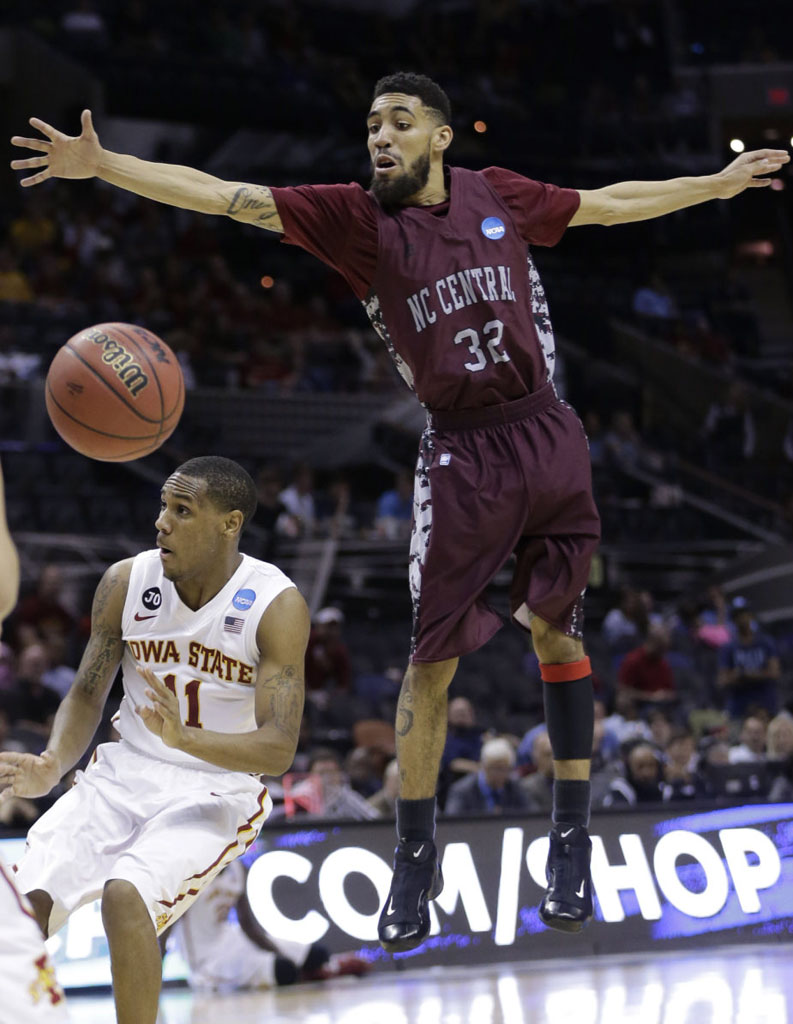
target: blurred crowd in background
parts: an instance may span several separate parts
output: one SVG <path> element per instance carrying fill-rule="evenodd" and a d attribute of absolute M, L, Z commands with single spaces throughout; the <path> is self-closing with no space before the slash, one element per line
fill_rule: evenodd
<path fill-rule="evenodd" d="M 717 586 L 703 594 L 685 595 L 675 607 L 656 609 L 651 594 L 626 587 L 599 625 L 587 628 L 586 643 L 595 669 L 596 723 L 593 757 L 593 807 L 614 809 L 667 801 L 739 798 L 785 800 L 793 798 L 793 632 L 770 635 L 759 626 L 747 601 L 739 596 L 728 603 Z M 341 608 L 329 604 L 314 615 L 306 662 L 307 701 L 296 759 L 284 779 L 271 780 L 270 790 L 277 802 L 273 821 L 309 816 L 362 819 L 393 815 L 397 786 L 393 719 L 403 670 L 407 622 L 348 622 Z M 528 641 L 512 626 L 482 650 L 467 657 L 451 695 L 439 801 L 446 815 L 547 812 L 551 805 L 552 757 L 543 717 L 539 666 Z M 57 565 L 47 565 L 12 617 L 0 654 L 0 748 L 38 752 L 44 748 L 56 709 L 72 682 L 89 626 L 88 609 L 73 606 Z M 6 827 L 25 827 L 58 795 L 39 801 L 13 799 L 0 806 L 0 823 Z M 118 681 L 110 695 L 98 741 L 117 739 L 111 720 L 122 694 Z"/>
<path fill-rule="evenodd" d="M 116 140 L 146 120 L 161 125 L 154 158 L 212 168 L 226 177 L 275 184 L 369 179 L 362 127 L 375 80 L 401 67 L 427 71 L 448 90 L 455 113 L 454 160 L 473 168 L 497 164 L 561 185 L 593 189 L 617 180 L 715 172 L 734 155 L 712 129 L 708 69 L 733 62 L 768 67 L 793 58 L 793 35 L 774 31 L 786 7 L 736 0 L 720 5 L 719 17 L 694 0 L 433 0 L 341 8 L 307 0 L 250 0 L 238 6 L 169 1 L 32 0 L 5 13 L 4 23 L 89 69 L 103 87 L 104 111 L 95 111 L 98 132 L 111 122 Z M 387 353 L 344 281 L 317 261 L 251 228 L 154 204 L 97 182 L 52 182 L 34 190 L 6 189 L 0 198 L 0 440 L 13 529 L 151 537 L 159 485 L 74 456 L 51 434 L 33 449 L 26 443 L 30 385 L 40 380 L 57 347 L 91 323 L 135 320 L 162 336 L 178 354 L 189 392 L 185 418 L 164 455 L 171 460 L 212 450 L 241 459 L 256 477 L 260 503 L 245 550 L 272 561 L 304 540 L 333 537 L 406 545 L 411 523 L 415 439 L 388 430 L 376 461 L 352 466 L 241 456 L 206 419 L 211 403 L 189 397 L 217 387 L 263 404 L 285 396 L 380 396 L 384 408 L 405 394 Z M 703 491 L 738 518 L 718 524 L 719 538 L 741 539 L 741 517 L 785 540 L 793 539 L 793 423 L 777 411 L 793 398 L 793 352 L 772 342 L 791 310 L 774 307 L 773 275 L 780 276 L 793 179 L 783 173 L 772 192 L 703 206 L 647 224 L 569 232 L 557 249 L 534 251 L 561 344 L 556 373 L 558 391 L 576 406 L 587 429 L 605 544 L 711 539 L 715 521 L 680 496 L 695 470 Z M 597 673 L 594 806 L 614 808 L 691 799 L 789 799 L 793 785 L 793 624 L 780 620 L 769 636 L 746 599 L 703 585 L 656 598 L 640 585 L 612 591 L 587 622 L 585 641 Z M 408 646 L 409 613 L 367 618 L 332 589 L 314 619 L 306 667 L 307 709 L 293 771 L 271 785 L 280 817 L 389 817 L 396 797 L 393 715 Z M 539 669 L 527 639 L 513 626 L 463 662 L 452 693 L 440 793 L 444 814 L 495 814 L 550 809 L 551 757 L 543 722 Z M 90 593 L 52 563 L 29 580 L 0 650 L 0 748 L 41 751 L 56 707 L 72 681 L 87 634 Z M 668 416 L 650 382 L 623 374 L 614 323 L 635 332 L 636 342 L 677 358 L 696 402 L 687 422 Z M 0 825 L 24 829 L 48 802 L 15 800 L 0 805 Z M 110 719 L 122 693 L 115 683 L 99 739 L 115 737 Z M 787 145 L 773 126 L 754 145 Z M 62 129 L 77 132 L 78 108 Z"/>

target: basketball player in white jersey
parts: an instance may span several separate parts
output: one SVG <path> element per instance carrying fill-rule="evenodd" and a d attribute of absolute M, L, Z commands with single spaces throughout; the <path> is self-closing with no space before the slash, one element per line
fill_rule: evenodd
<path fill-rule="evenodd" d="M 0 860 L 0 1024 L 48 1024 L 65 1024 L 68 1020 L 63 992 L 58 984 L 46 950 L 41 932 L 30 905 L 17 891 L 11 871 Z M 19 565 L 17 553 L 9 532 L 6 519 L 2 467 L 0 467 L 0 636 L 3 622 L 16 603 L 19 580 Z"/>
<path fill-rule="evenodd" d="M 112 565 L 101 580 L 93 601 L 91 636 L 72 687 L 58 710 L 48 746 L 41 756 L 0 753 L 0 790 L 22 796 L 43 796 L 81 758 L 91 742 L 118 667 L 122 665 L 124 696 L 116 724 L 122 740 L 99 746 L 86 772 L 78 772 L 76 784 L 30 829 L 26 852 L 17 869 L 17 885 L 28 895 L 44 934 L 53 934 L 76 908 L 99 897 L 110 953 L 118 1024 L 155 1024 L 161 983 L 161 956 L 156 936 L 182 914 L 214 876 L 252 843 L 273 804 L 258 775 L 280 775 L 291 766 L 296 747 L 304 697 L 303 666 L 309 627 L 308 609 L 292 582 L 274 566 L 239 553 L 239 535 L 256 506 L 255 484 L 243 468 L 226 458 L 204 457 L 184 462 L 163 485 L 156 548 Z"/>
<path fill-rule="evenodd" d="M 229 991 L 270 988 L 302 981 L 319 981 L 346 975 L 363 976 L 371 970 L 371 963 L 354 953 L 332 955 L 320 943 L 305 943 L 273 937 L 263 928 L 256 917 L 246 895 L 247 871 L 239 858 L 218 875 L 175 926 L 174 939 L 187 964 L 190 987 L 204 991 Z M 232 907 L 236 912 L 236 921 L 231 918 Z"/>

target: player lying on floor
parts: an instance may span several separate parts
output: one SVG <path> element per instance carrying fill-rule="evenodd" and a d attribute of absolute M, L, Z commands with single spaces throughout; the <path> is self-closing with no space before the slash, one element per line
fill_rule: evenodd
<path fill-rule="evenodd" d="M 247 871 L 238 859 L 217 876 L 168 935 L 168 947 L 172 943 L 178 948 L 188 965 L 190 986 L 196 990 L 221 991 L 267 988 L 292 984 L 301 981 L 319 981 L 343 975 L 364 975 L 372 968 L 369 962 L 353 953 L 331 955 L 325 947 L 317 943 L 310 944 L 274 938 L 260 925 L 250 905 L 245 890 Z"/>

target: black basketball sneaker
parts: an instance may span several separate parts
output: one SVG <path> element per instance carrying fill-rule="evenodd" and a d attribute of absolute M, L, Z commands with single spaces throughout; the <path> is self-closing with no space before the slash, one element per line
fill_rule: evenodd
<path fill-rule="evenodd" d="M 430 929 L 429 900 L 436 898 L 443 890 L 443 881 L 435 844 L 431 841 L 408 841 L 400 839 L 395 851 L 394 870 L 390 891 L 378 923 L 378 934 L 381 945 L 387 951 L 393 953 L 414 949 L 426 939 Z"/>
<path fill-rule="evenodd" d="M 539 908 L 539 916 L 546 926 L 566 932 L 579 932 L 591 918 L 593 913 L 592 888 L 590 866 L 592 845 L 586 827 L 561 823 L 556 823 L 549 834 L 550 844 L 546 869 L 548 886 Z"/>

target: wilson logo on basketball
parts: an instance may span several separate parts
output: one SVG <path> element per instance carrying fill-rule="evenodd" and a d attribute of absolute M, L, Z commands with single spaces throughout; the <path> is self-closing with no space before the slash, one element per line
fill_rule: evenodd
<path fill-rule="evenodd" d="M 96 344 L 103 346 L 102 361 L 114 371 L 133 397 L 137 397 L 147 386 L 149 381 L 147 376 L 131 354 L 124 346 L 101 331 L 97 330 L 89 333 L 88 337 Z"/>

